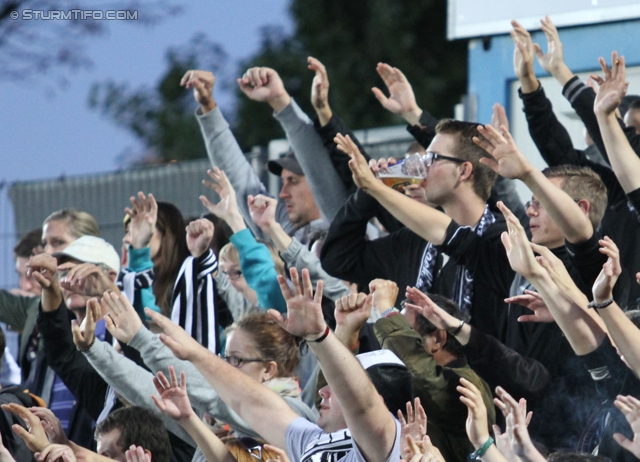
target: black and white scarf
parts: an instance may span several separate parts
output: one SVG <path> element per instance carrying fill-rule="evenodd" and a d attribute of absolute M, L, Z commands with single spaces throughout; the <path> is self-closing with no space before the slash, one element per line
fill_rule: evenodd
<path fill-rule="evenodd" d="M 469 270 L 463 265 L 457 265 L 454 289 L 452 294 L 452 298 L 458 305 L 463 312 L 469 313 L 472 305 L 473 289 L 473 276 Z M 433 284 L 434 274 L 434 270 L 438 252 L 435 245 L 428 242 L 423 255 L 420 272 L 416 284 L 416 288 L 426 293 L 430 290 Z M 475 227 L 459 227 L 462 228 L 472 228 L 477 236 L 482 236 L 487 229 L 495 222 L 496 218 L 487 205 L 481 218 Z"/>
<path fill-rule="evenodd" d="M 214 251 L 210 250 L 198 258 L 189 257 L 184 261 L 177 277 L 172 296 L 172 307 L 171 320 L 182 327 L 197 341 L 211 351 L 217 354 L 219 350 L 218 325 L 216 314 L 214 293 L 215 285 L 213 274 L 219 267 Z"/>

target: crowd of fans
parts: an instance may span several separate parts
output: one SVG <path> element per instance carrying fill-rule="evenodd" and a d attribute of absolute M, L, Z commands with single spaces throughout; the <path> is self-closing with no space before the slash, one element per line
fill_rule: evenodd
<path fill-rule="evenodd" d="M 541 24 L 549 45 L 546 54 L 521 25 L 513 20 L 514 66 L 531 138 L 549 167 L 538 171 L 518 148 L 510 134 L 505 109 L 496 103 L 490 125 L 435 118 L 417 105 L 410 83 L 399 69 L 380 63 L 376 69 L 387 88 L 372 91 L 384 108 L 403 117 L 415 139 L 406 154 L 419 153 L 428 175 L 400 189 L 389 188 L 376 176 L 403 158 L 371 160 L 352 132 L 330 108 L 328 71 L 311 57 L 313 120 L 291 99 L 275 69 L 251 68 L 237 82 L 248 99 L 269 103 L 288 138 L 292 150 L 267 167 L 283 181 L 278 200 L 270 196 L 244 156 L 213 96 L 216 76 L 205 70 L 189 70 L 181 81 L 199 104 L 196 114 L 212 165 L 204 185 L 216 192 L 217 198 L 199 197 L 209 214 L 187 221 L 176 207 L 140 191 L 124 213 L 122 255 L 99 236 L 99 226 L 90 214 L 69 208 L 51 213 L 40 228 L 24 236 L 14 250 L 21 289 L 0 292 L 0 320 L 21 333 L 17 359 L 22 379 L 0 390 L 0 461 L 248 461 L 252 460 L 410 462 L 634 460 L 640 457 L 640 313 L 637 309 L 640 290 L 640 97 L 626 96 L 625 59 L 613 52 L 610 64 L 600 57 L 603 74 L 583 82 L 565 65 L 559 34 L 548 17 Z M 584 123 L 588 149 L 575 149 L 534 72 L 534 59 L 563 85 L 563 93 Z M 522 205 L 513 182 L 522 180 L 534 195 Z"/>

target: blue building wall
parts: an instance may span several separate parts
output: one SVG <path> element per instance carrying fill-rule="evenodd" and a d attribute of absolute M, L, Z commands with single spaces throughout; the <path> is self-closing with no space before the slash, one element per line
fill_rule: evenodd
<path fill-rule="evenodd" d="M 610 62 L 611 53 L 614 49 L 626 58 L 627 67 L 640 66 L 640 20 L 560 29 L 560 38 L 563 44 L 565 61 L 573 72 L 600 71 L 598 59 L 601 55 Z M 476 39 L 469 42 L 469 54 L 468 93 L 477 97 L 478 122 L 485 123 L 490 122 L 493 103 L 500 102 L 507 110 L 510 106 L 509 95 L 509 83 L 516 79 L 513 68 L 513 42 L 510 35 L 492 36 L 489 50 L 484 50 L 482 40 Z M 532 33 L 533 42 L 541 44 L 542 50 L 546 52 L 546 39 L 541 30 Z M 536 75 L 541 76 L 549 75 L 535 62 Z"/>

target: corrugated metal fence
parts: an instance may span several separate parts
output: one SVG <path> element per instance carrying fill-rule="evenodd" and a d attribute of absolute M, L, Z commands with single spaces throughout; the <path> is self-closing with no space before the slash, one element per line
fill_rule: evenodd
<path fill-rule="evenodd" d="M 212 166 L 207 158 L 202 160 L 178 162 L 155 166 L 128 169 L 111 173 L 28 182 L 17 182 L 10 185 L 0 185 L 0 288 L 16 287 L 12 249 L 18 237 L 42 225 L 43 220 L 52 212 L 64 208 L 74 208 L 88 212 L 95 217 L 100 226 L 101 236 L 119 250 L 122 242 L 124 209 L 129 203 L 129 198 L 139 191 L 152 192 L 157 200 L 174 203 L 186 218 L 198 216 L 205 212 L 197 196 L 204 194 L 210 197 L 213 192 L 202 186 L 201 181 L 206 178 L 206 170 Z M 384 136 L 363 136 L 359 138 L 368 141 L 365 146 L 372 157 L 386 157 L 403 153 L 411 140 L 404 130 L 389 127 L 379 130 Z M 257 148 L 247 155 L 256 171 L 267 185 L 267 173 L 265 167 L 268 150 Z"/>

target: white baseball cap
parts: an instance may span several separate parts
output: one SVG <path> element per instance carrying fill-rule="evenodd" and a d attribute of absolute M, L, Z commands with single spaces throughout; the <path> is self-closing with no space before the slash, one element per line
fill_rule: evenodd
<path fill-rule="evenodd" d="M 52 256 L 56 258 L 66 256 L 84 263 L 103 264 L 117 272 L 120 272 L 120 259 L 116 251 L 113 246 L 101 238 L 89 235 L 85 235 L 70 243 L 63 251 L 53 253 Z"/>

